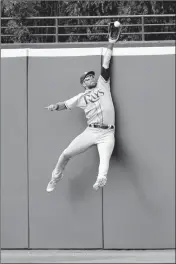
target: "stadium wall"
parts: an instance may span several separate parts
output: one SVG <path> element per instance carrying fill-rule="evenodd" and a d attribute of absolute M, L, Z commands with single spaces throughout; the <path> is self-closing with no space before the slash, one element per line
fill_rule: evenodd
<path fill-rule="evenodd" d="M 96 147 L 92 147 L 86 152 L 70 161 L 65 171 L 64 178 L 53 193 L 47 194 L 46 189 L 53 168 L 60 154 L 73 139 L 86 128 L 86 122 L 83 111 L 77 109 L 72 111 L 54 112 L 48 112 L 43 106 L 67 99 L 83 91 L 78 81 L 82 72 L 93 69 L 99 76 L 104 48 L 100 47 L 73 48 L 31 49 L 2 49 L 1 54 L 1 199 L 1 248 L 58 249 L 68 248 L 87 249 L 143 249 L 174 248 L 175 198 L 175 148 L 175 47 L 159 45 L 154 47 L 115 47 L 113 53 L 111 75 L 111 88 L 116 114 L 116 128 L 115 133 L 116 143 L 111 160 L 107 186 L 102 190 L 96 192 L 91 188 L 96 179 L 99 159 Z"/>

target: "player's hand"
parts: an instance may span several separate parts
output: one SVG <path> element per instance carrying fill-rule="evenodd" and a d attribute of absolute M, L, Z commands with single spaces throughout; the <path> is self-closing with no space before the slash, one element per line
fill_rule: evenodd
<path fill-rule="evenodd" d="M 57 110 L 57 104 L 52 104 L 46 107 L 43 108 L 50 110 L 48 111 L 53 111 Z"/>

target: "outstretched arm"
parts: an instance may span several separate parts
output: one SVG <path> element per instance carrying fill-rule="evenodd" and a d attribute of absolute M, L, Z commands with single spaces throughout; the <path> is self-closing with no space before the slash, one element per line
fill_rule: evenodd
<path fill-rule="evenodd" d="M 59 103 L 48 105 L 50 106 L 44 107 L 47 109 L 51 111 L 59 111 L 67 109 L 64 102 L 57 102 Z"/>
<path fill-rule="evenodd" d="M 109 67 L 110 69 L 110 63 L 112 55 L 112 51 L 114 46 L 114 43 L 109 43 L 103 59 L 103 62 L 101 70 L 101 75 L 104 79 L 105 81 L 109 81 L 108 80 L 110 76 L 110 72 Z"/>
<path fill-rule="evenodd" d="M 109 25 L 109 37 L 108 41 L 109 41 L 107 49 L 104 56 L 103 63 L 101 71 L 101 75 L 104 79 L 105 81 L 109 81 L 108 80 L 110 76 L 110 70 L 109 72 L 111 58 L 112 56 L 112 52 L 114 45 L 118 40 L 120 35 L 121 27 L 120 23 L 117 20 L 114 24 L 112 21 Z"/>
<path fill-rule="evenodd" d="M 55 111 L 53 110 L 59 111 L 67 109 L 71 109 L 70 110 L 76 107 L 80 107 L 83 104 L 84 100 L 84 93 L 81 93 L 63 102 L 59 102 L 55 104 L 49 105 L 48 107 L 44 107 L 51 111 Z"/>
<path fill-rule="evenodd" d="M 103 65 L 102 66 L 106 69 L 108 69 L 110 64 L 112 54 L 113 46 L 114 48 L 114 43 L 108 43 L 108 46 L 104 56 L 103 63 Z"/>

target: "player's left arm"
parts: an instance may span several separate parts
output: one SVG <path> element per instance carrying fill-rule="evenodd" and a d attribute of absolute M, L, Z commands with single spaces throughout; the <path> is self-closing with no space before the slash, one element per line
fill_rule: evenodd
<path fill-rule="evenodd" d="M 119 21 L 114 21 L 116 22 L 111 22 L 108 29 L 109 37 L 108 42 L 109 40 L 108 46 L 103 59 L 103 62 L 101 70 L 101 75 L 105 81 L 108 81 L 110 77 L 110 65 L 112 54 L 113 49 L 114 45 L 118 40 L 120 35 L 121 29 L 121 25 Z"/>
<path fill-rule="evenodd" d="M 114 45 L 114 43 L 108 43 L 108 46 L 106 51 L 104 55 L 103 62 L 101 70 L 101 75 L 104 79 L 105 81 L 109 81 L 108 80 L 110 77 L 110 65 L 112 54 L 113 49 Z"/>

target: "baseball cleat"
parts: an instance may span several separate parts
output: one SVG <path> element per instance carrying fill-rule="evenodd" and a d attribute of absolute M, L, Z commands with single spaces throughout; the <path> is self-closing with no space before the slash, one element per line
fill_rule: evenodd
<path fill-rule="evenodd" d="M 105 177 L 100 177 L 102 178 L 97 178 L 97 179 L 94 185 L 93 184 L 93 189 L 97 191 L 99 188 L 104 187 L 107 181 L 107 178 Z"/>
<path fill-rule="evenodd" d="M 60 181 L 63 177 L 63 173 L 62 172 L 58 173 L 55 172 L 55 169 L 52 173 L 52 177 L 49 183 L 48 184 L 46 191 L 48 192 L 52 192 L 55 188 L 58 181 Z"/>

